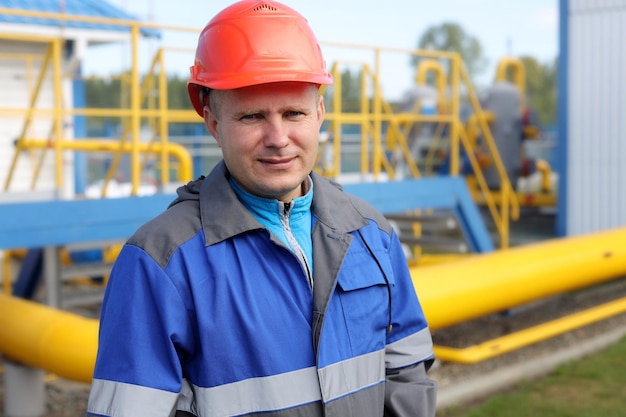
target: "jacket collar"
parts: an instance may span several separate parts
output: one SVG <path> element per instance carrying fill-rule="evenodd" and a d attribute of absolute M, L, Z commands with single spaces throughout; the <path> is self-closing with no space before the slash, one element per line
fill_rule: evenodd
<path fill-rule="evenodd" d="M 245 232 L 265 229 L 242 204 L 228 182 L 229 173 L 222 160 L 201 183 L 199 194 L 200 216 L 206 244 L 211 245 Z M 337 233 L 347 233 L 364 226 L 368 222 L 355 207 L 350 197 L 342 189 L 340 185 L 325 178 L 314 172 L 310 174 L 314 184 L 314 192 L 312 206 L 312 215 L 319 221 Z"/>
<path fill-rule="evenodd" d="M 357 209 L 351 196 L 344 191 L 341 185 L 314 172 L 311 175 L 314 185 L 314 192 L 312 206 L 312 211 L 317 220 L 332 229 L 338 233 L 347 233 L 363 227 L 368 223 L 367 219 Z"/>

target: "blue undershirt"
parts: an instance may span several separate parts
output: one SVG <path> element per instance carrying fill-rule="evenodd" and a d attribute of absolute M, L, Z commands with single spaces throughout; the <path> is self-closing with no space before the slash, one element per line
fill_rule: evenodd
<path fill-rule="evenodd" d="M 247 192 L 231 177 L 229 181 L 233 189 L 242 203 L 255 218 L 272 233 L 277 237 L 288 247 L 294 252 L 294 249 L 286 237 L 281 220 L 281 212 L 284 208 L 284 204 L 275 199 L 270 199 L 256 196 Z M 289 224 L 293 235 L 297 241 L 305 255 L 310 271 L 311 276 L 313 276 L 313 265 L 311 231 L 312 224 L 311 215 L 311 207 L 313 195 L 313 183 L 310 177 L 306 179 L 310 185 L 308 192 L 303 196 L 294 198 L 290 203 L 290 207 Z"/>

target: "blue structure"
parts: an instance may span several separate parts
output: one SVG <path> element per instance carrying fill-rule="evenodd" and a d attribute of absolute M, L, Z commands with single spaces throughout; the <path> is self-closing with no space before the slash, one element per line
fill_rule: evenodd
<path fill-rule="evenodd" d="M 62 1 L 56 0 L 0 0 L 0 8 L 16 9 L 43 12 L 56 13 L 104 18 L 130 20 L 138 20 L 137 17 L 131 15 L 101 0 L 66 0 Z M 50 26 L 61 26 L 61 21 L 54 19 L 48 19 L 33 17 L 6 15 L 0 14 L 0 22 Z M 125 26 L 110 25 L 106 24 L 85 22 L 65 21 L 63 26 L 73 28 L 123 31 L 128 32 L 129 28 Z M 160 37 L 160 31 L 149 29 L 141 29 L 142 35 L 150 37 Z"/>
<path fill-rule="evenodd" d="M 558 100 L 557 104 L 558 126 L 559 141 L 557 147 L 557 155 L 559 155 L 555 166 L 559 176 L 558 192 L 559 198 L 557 203 L 558 213 L 556 220 L 556 235 L 562 237 L 567 235 L 567 230 L 566 221 L 568 212 L 566 203 L 568 186 L 567 175 L 567 163 L 566 156 L 568 152 L 567 140 L 568 136 L 568 126 L 567 122 L 568 106 L 568 73 L 566 65 L 559 65 L 557 78 Z M 568 48 L 569 4 L 569 0 L 559 0 L 559 61 L 563 63 L 568 61 Z"/>
<path fill-rule="evenodd" d="M 609 2 L 593 0 L 559 0 L 558 123 L 558 166 L 559 177 L 557 229 L 560 236 L 574 236 L 623 227 L 626 223 L 626 157 L 624 113 L 626 106 L 626 92 L 624 80 L 626 45 L 621 41 L 626 20 L 626 4 L 623 0 Z"/>
<path fill-rule="evenodd" d="M 58 200 L 37 202 L 0 204 L 0 249 L 31 248 L 108 240 L 125 240 L 140 226 L 166 209 L 176 196 L 172 194 L 158 194 L 153 196 L 90 200 Z M 383 213 L 399 213 L 420 209 L 453 209 L 472 251 L 477 252 L 489 252 L 495 248 L 462 177 L 435 177 L 424 179 L 374 183 L 349 184 L 345 186 L 345 190 L 367 200 Z"/>
<path fill-rule="evenodd" d="M 463 234 L 467 241 L 472 252 L 489 252 L 494 250 L 494 245 L 478 209 L 469 192 L 464 177 L 441 176 L 399 181 L 352 184 L 344 186 L 345 190 L 362 198 L 371 203 L 384 214 L 401 213 L 413 210 L 435 210 L 450 209 L 455 213 Z"/>

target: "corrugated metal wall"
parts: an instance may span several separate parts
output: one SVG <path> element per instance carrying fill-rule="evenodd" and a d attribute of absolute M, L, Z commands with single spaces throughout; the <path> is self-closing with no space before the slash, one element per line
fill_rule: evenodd
<path fill-rule="evenodd" d="M 0 108 L 28 109 L 41 67 L 41 61 L 46 51 L 43 43 L 13 41 L 6 39 L 0 39 Z M 0 192 L 3 192 L 10 165 L 15 153 L 14 141 L 19 137 L 25 122 L 24 117 L 21 113 L 13 111 L 0 112 Z M 34 173 L 39 162 L 41 150 L 34 150 L 20 155 L 11 183 L 9 191 L 30 191 Z M 36 190 L 51 190 L 55 188 L 54 177 L 54 161 L 52 152 L 46 152 Z M 50 117 L 39 117 L 36 112 L 27 134 L 27 138 L 45 139 L 49 137 L 52 123 Z M 44 82 L 41 93 L 37 102 L 37 108 L 51 108 L 53 103 L 53 92 L 49 75 Z"/>
<path fill-rule="evenodd" d="M 608 229 L 626 225 L 626 0 L 569 0 L 566 12 L 566 31 L 561 30 L 561 36 L 567 36 L 567 51 L 560 56 L 567 61 L 566 72 L 567 99 L 566 136 L 567 144 L 564 148 L 566 155 L 562 173 L 566 175 L 564 207 L 566 235 L 574 235 Z"/>

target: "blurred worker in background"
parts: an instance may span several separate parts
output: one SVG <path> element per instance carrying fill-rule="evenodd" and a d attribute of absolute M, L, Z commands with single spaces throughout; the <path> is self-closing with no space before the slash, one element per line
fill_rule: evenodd
<path fill-rule="evenodd" d="M 165 212 L 139 229 L 123 248 L 111 273 L 101 315 L 99 348 L 88 408 L 90 415 L 123 417 L 150 416 L 216 416 L 331 417 L 435 416 L 436 385 L 426 375 L 434 357 L 431 336 L 411 280 L 399 239 L 386 219 L 370 205 L 342 191 L 341 187 L 313 172 L 325 109 L 319 86 L 333 84 L 316 39 L 303 15 L 284 5 L 270 0 L 245 0 L 227 7 L 210 21 L 200 35 L 188 88 L 193 107 L 204 119 L 207 128 L 222 149 L 223 159 L 209 174 L 178 189 L 178 197 Z"/>

